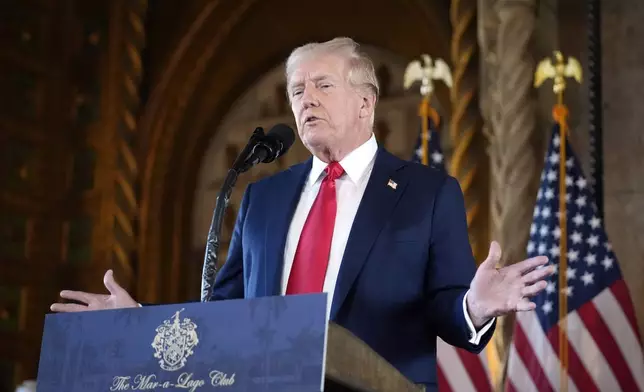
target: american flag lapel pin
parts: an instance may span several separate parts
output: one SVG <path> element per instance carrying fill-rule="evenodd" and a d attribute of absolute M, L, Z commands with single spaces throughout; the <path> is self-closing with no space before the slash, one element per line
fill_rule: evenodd
<path fill-rule="evenodd" d="M 393 189 L 396 190 L 397 187 L 397 183 L 390 179 L 388 181 L 387 187 L 388 186 Z"/>

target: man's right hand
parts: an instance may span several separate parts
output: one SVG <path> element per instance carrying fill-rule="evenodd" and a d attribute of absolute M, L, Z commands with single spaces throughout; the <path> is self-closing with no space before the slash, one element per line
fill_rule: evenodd
<path fill-rule="evenodd" d="M 70 303 L 55 303 L 51 305 L 50 309 L 55 312 L 76 312 L 92 310 L 116 309 L 120 308 L 139 307 L 138 303 L 131 297 L 129 293 L 118 284 L 114 279 L 112 270 L 108 270 L 104 276 L 104 285 L 111 294 L 98 294 L 66 290 L 62 291 L 59 295 L 63 298 L 79 302 L 82 304 Z"/>

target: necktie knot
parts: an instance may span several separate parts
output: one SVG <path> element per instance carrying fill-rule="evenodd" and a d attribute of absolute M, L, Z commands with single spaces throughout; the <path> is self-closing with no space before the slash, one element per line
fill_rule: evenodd
<path fill-rule="evenodd" d="M 331 162 L 325 169 L 325 171 L 327 175 L 327 179 L 330 181 L 334 181 L 341 176 L 344 172 L 344 170 L 340 164 L 341 163 L 335 162 Z"/>

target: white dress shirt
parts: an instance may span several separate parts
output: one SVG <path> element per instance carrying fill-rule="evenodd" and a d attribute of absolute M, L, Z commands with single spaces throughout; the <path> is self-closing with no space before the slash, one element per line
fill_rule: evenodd
<path fill-rule="evenodd" d="M 375 137 L 373 133 L 370 139 L 352 152 L 339 162 L 345 172 L 341 177 L 336 180 L 337 202 L 337 211 L 328 265 L 323 290 L 328 296 L 327 317 L 330 311 L 340 266 L 353 222 L 373 168 L 378 147 Z M 290 225 L 285 247 L 284 258 L 284 265 L 281 282 L 281 294 L 285 294 L 288 281 L 300 235 L 310 210 L 317 196 L 327 164 L 314 156 L 309 176 L 303 188 L 301 196 Z M 470 343 L 477 344 L 483 335 L 492 325 L 492 319 L 477 333 L 468 314 L 465 301 L 467 293 L 463 302 L 463 309 L 466 321 L 471 332 Z"/>

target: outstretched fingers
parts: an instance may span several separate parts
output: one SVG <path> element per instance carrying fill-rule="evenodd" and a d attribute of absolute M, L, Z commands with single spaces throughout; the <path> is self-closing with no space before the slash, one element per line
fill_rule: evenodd
<path fill-rule="evenodd" d="M 85 305 L 69 303 L 55 303 L 51 305 L 50 309 L 55 312 L 76 312 L 85 311 L 89 310 L 87 306 Z"/>
<path fill-rule="evenodd" d="M 523 297 L 533 297 L 535 296 L 547 287 L 547 282 L 545 281 L 539 281 L 539 282 L 526 286 L 522 288 L 521 293 Z"/>
<path fill-rule="evenodd" d="M 548 259 L 547 256 L 536 256 L 511 265 L 505 267 L 507 271 L 518 275 L 522 275 L 537 268 L 537 267 L 542 266 L 548 263 Z"/>
<path fill-rule="evenodd" d="M 527 299 L 523 298 L 518 302 L 516 307 L 516 311 L 520 312 L 531 311 L 535 309 L 536 309 L 536 304 Z"/>
<path fill-rule="evenodd" d="M 540 268 L 537 268 L 523 275 L 522 280 L 524 284 L 532 284 L 546 278 L 554 273 L 555 269 L 554 265 L 551 265 Z"/>
<path fill-rule="evenodd" d="M 96 302 L 104 297 L 104 295 L 88 293 L 87 292 L 67 290 L 63 290 L 60 294 L 61 298 L 72 300 L 83 303 L 89 305 Z"/>

